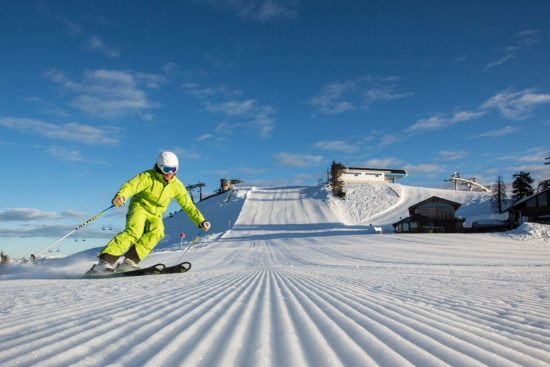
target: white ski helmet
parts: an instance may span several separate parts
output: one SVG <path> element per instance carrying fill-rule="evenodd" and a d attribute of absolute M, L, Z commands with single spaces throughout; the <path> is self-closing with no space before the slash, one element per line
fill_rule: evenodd
<path fill-rule="evenodd" d="M 159 170 L 164 174 L 172 173 L 176 173 L 179 167 L 179 162 L 177 156 L 173 152 L 167 151 L 163 151 L 157 156 L 156 164 Z"/>

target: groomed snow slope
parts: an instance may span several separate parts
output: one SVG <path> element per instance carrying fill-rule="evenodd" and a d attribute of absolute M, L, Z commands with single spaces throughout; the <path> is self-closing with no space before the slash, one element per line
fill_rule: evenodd
<path fill-rule="evenodd" d="M 42 278 L 37 271 L 32 278 L 19 274 L 2 276 L 0 300 L 0 365 L 5 366 L 299 366 L 443 366 L 545 366 L 550 364 L 550 311 L 548 307 L 550 266 L 550 246 L 543 240 L 532 243 L 496 235 L 434 234 L 404 235 L 365 235 L 363 226 L 345 226 L 327 201 L 324 191 L 308 187 L 252 189 L 247 193 L 234 228 L 221 236 L 210 236 L 188 253 L 187 260 L 194 262 L 191 272 L 183 274 L 99 280 L 71 279 L 53 279 L 55 271 Z M 181 252 L 163 251 L 149 256 L 147 263 L 177 261 Z M 67 266 L 66 271 L 85 270 L 89 261 Z"/>

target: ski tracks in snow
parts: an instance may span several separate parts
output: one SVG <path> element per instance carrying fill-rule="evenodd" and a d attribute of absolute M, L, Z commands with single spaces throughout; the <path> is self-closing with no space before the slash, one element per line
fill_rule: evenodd
<path fill-rule="evenodd" d="M 518 298 L 515 305 L 511 284 L 482 283 L 477 294 L 459 294 L 460 289 L 450 284 L 414 288 L 413 283 L 426 285 L 425 274 L 410 273 L 399 267 L 385 269 L 391 276 L 382 276 L 384 269 L 359 266 L 324 267 L 316 265 L 278 266 L 269 259 L 280 260 L 296 246 L 265 242 L 256 245 L 244 262 L 248 266 L 194 274 L 155 276 L 138 279 L 83 280 L 37 285 L 21 280 L 20 288 L 46 286 L 59 289 L 60 296 L 19 313 L 6 311 L 2 315 L 0 365 L 7 366 L 121 365 L 264 366 L 291 365 L 295 366 L 442 365 L 539 365 L 550 363 L 548 313 L 526 286 L 522 293 L 532 297 Z M 73 282 L 72 291 L 61 295 L 68 282 Z"/>
<path fill-rule="evenodd" d="M 543 247 L 518 247 L 515 242 L 485 236 L 482 251 L 476 241 L 458 236 L 332 235 L 325 224 L 336 220 L 303 190 L 295 188 L 284 191 L 262 190 L 249 196 L 256 201 L 246 202 L 235 229 L 214 244 L 188 254 L 194 266 L 190 273 L 133 278 L 42 280 L 16 279 L 4 282 L 0 299 L 0 366 L 361 366 L 457 366 L 541 366 L 550 364 L 550 313 L 546 300 L 550 297 L 548 251 Z M 300 208 L 307 208 L 310 218 L 285 232 L 282 226 L 301 218 Z M 168 261 L 169 252 L 157 255 Z"/>

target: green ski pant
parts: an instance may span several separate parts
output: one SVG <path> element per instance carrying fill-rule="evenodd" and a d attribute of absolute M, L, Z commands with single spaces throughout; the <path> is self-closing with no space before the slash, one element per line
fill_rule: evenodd
<path fill-rule="evenodd" d="M 162 217 L 152 215 L 142 208 L 138 206 L 134 206 L 128 210 L 126 217 L 126 225 L 125 230 L 114 236 L 111 240 L 103 249 L 100 254 L 104 253 L 118 257 L 124 254 L 131 246 L 135 244 L 135 249 L 137 254 L 142 261 L 164 236 L 164 226 L 162 221 Z"/>

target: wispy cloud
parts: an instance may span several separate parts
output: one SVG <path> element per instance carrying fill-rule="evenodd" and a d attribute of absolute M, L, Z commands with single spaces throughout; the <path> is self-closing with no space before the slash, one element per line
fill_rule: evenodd
<path fill-rule="evenodd" d="M 68 117 L 69 113 L 49 102 L 39 97 L 30 97 L 25 99 L 26 101 L 31 102 L 36 104 L 40 107 L 40 111 L 43 113 L 60 117 Z"/>
<path fill-rule="evenodd" d="M 324 157 L 320 155 L 298 154 L 294 154 L 286 152 L 282 152 L 274 155 L 277 164 L 281 166 L 296 167 L 304 167 L 315 166 L 324 163 Z"/>
<path fill-rule="evenodd" d="M 120 141 L 114 137 L 119 133 L 119 129 L 111 126 L 107 126 L 102 129 L 88 125 L 73 122 L 61 124 L 55 124 L 33 119 L 6 117 L 0 119 L 0 126 L 12 129 L 25 134 L 29 134 L 38 135 L 54 139 L 73 141 L 88 144 L 116 144 Z"/>
<path fill-rule="evenodd" d="M 92 116 L 101 118 L 112 119 L 130 115 L 136 115 L 146 119 L 151 119 L 150 110 L 158 106 L 158 104 L 150 101 L 143 87 L 148 88 L 155 88 L 166 79 L 161 76 L 157 76 L 153 74 L 133 73 L 123 71 L 99 69 L 85 72 L 82 81 L 78 82 L 72 80 L 63 73 L 57 70 L 51 70 L 45 74 L 48 79 L 61 86 L 67 91 L 76 95 L 71 102 L 72 106 Z"/>
<path fill-rule="evenodd" d="M 468 153 L 464 151 L 442 150 L 438 152 L 439 157 L 444 160 L 458 160 L 465 157 Z"/>
<path fill-rule="evenodd" d="M 385 134 L 379 141 L 377 147 L 380 149 L 393 144 L 403 139 L 403 137 L 397 134 Z"/>
<path fill-rule="evenodd" d="M 407 132 L 415 132 L 439 129 L 447 127 L 461 122 L 479 119 L 487 113 L 483 111 L 458 111 L 450 114 L 437 114 L 430 117 L 419 120 L 406 129 Z"/>
<path fill-rule="evenodd" d="M 49 146 L 40 148 L 49 155 L 53 157 L 64 161 L 79 162 L 84 162 L 100 164 L 107 165 L 108 163 L 104 161 L 95 160 L 86 158 L 82 156 L 81 152 L 75 149 L 71 149 L 66 147 L 58 146 Z"/>
<path fill-rule="evenodd" d="M 69 34 L 73 37 L 78 37 L 82 32 L 82 26 L 78 23 L 73 21 L 56 11 L 50 8 L 47 2 L 43 1 L 37 2 L 37 9 L 43 14 L 47 17 L 54 20 L 54 21 L 63 25 Z"/>
<path fill-rule="evenodd" d="M 548 147 L 535 147 L 522 151 L 509 151 L 507 155 L 501 155 L 492 157 L 491 161 L 497 161 L 504 162 L 509 165 L 502 169 L 499 173 L 502 174 L 502 170 L 505 170 L 510 176 L 521 171 L 530 172 L 535 181 L 547 179 L 550 177 L 550 165 L 545 165 L 545 157 L 549 156 L 550 152 Z"/>
<path fill-rule="evenodd" d="M 331 141 L 324 140 L 318 142 L 314 144 L 314 148 L 322 150 L 341 152 L 347 153 L 351 153 L 357 150 L 357 146 L 341 140 L 337 140 Z"/>
<path fill-rule="evenodd" d="M 217 95 L 221 95 L 227 97 L 233 97 L 242 95 L 242 91 L 238 90 L 231 90 L 226 87 L 222 85 L 218 86 L 210 87 L 201 86 L 199 83 L 193 82 L 185 82 L 182 86 L 183 90 L 188 94 L 193 96 L 197 98 L 207 98 L 212 97 Z"/>
<path fill-rule="evenodd" d="M 396 168 L 402 165 L 403 161 L 399 159 L 392 157 L 387 157 L 383 158 L 377 158 L 369 159 L 362 164 L 366 167 L 377 168 Z"/>
<path fill-rule="evenodd" d="M 24 222 L 40 220 L 55 220 L 63 218 L 54 212 L 46 212 L 38 209 L 30 208 L 13 208 L 1 211 L 0 212 L 0 221 L 24 221 Z"/>
<path fill-rule="evenodd" d="M 197 2 L 207 4 L 216 9 L 222 11 L 227 11 L 244 20 L 251 20 L 263 22 L 292 19 L 297 17 L 297 0 L 194 0 Z"/>
<path fill-rule="evenodd" d="M 411 164 L 405 165 L 404 168 L 410 175 L 419 174 L 425 175 L 430 178 L 436 177 L 441 173 L 446 171 L 445 167 L 441 165 L 433 163 L 424 163 L 420 164 L 415 164 L 417 165 Z"/>
<path fill-rule="evenodd" d="M 511 88 L 500 92 L 494 96 L 482 103 L 479 109 L 471 111 L 461 110 L 447 114 L 441 113 L 435 114 L 427 118 L 420 119 L 407 128 L 404 132 L 414 133 L 439 129 L 448 127 L 457 123 L 479 119 L 488 114 L 493 110 L 499 111 L 504 118 L 514 120 L 523 120 L 529 118 L 537 105 L 550 104 L 550 94 L 537 93 L 535 89 L 526 89 L 522 91 L 516 92 Z M 511 127 L 507 127 L 505 130 L 493 132 L 491 137 L 496 137 L 500 134 L 506 134 L 514 132 Z M 484 137 L 491 136 L 488 132 Z"/>
<path fill-rule="evenodd" d="M 513 44 L 505 47 L 502 55 L 497 59 L 491 62 L 486 65 L 485 70 L 489 70 L 493 68 L 501 65 L 507 62 L 512 59 L 516 58 L 518 53 L 523 49 L 527 48 L 538 42 L 540 31 L 536 30 L 527 30 L 517 33 L 513 38 Z"/>
<path fill-rule="evenodd" d="M 180 147 L 177 147 L 170 150 L 177 154 L 180 159 L 195 160 L 201 159 L 199 154 Z"/>
<path fill-rule="evenodd" d="M 96 36 L 92 36 L 85 45 L 89 50 L 93 52 L 97 52 L 106 56 L 109 58 L 118 58 L 120 55 L 118 51 L 114 48 L 106 45 L 102 38 Z"/>
<path fill-rule="evenodd" d="M 15 227 L 5 228 L 0 228 L 0 237 L 8 238 L 12 238 L 16 237 L 21 238 L 28 238 L 45 237 L 58 238 L 75 228 L 74 225 L 50 224 L 45 224 L 43 225 L 27 225 L 14 228 Z M 96 229 L 90 228 L 86 230 L 85 237 L 88 238 L 106 238 L 108 234 L 103 231 Z"/>
<path fill-rule="evenodd" d="M 369 109 L 373 103 L 405 98 L 414 94 L 410 93 L 397 92 L 397 85 L 398 77 L 381 77 L 367 76 L 350 80 L 330 83 L 324 86 L 319 94 L 308 101 L 310 105 L 316 108 L 319 112 L 327 114 L 337 114 L 352 110 L 361 109 Z"/>
<path fill-rule="evenodd" d="M 537 105 L 546 104 L 550 104 L 550 94 L 544 94 L 536 93 L 536 89 L 526 89 L 515 93 L 510 87 L 509 89 L 499 92 L 481 105 L 481 109 L 498 109 L 503 117 L 514 120 L 523 120 L 531 116 L 532 112 Z"/>
<path fill-rule="evenodd" d="M 53 9 L 44 1 L 40 1 L 37 7 L 42 14 L 58 23 L 62 24 L 69 34 L 76 39 L 87 39 L 84 43 L 84 48 L 91 52 L 97 53 L 110 58 L 117 58 L 121 55 L 118 50 L 111 46 L 107 45 L 103 38 L 96 35 L 90 35 L 82 25 L 68 18 L 58 11 Z M 90 16 L 89 18 L 94 20 L 95 23 L 103 25 L 107 25 L 111 22 L 106 18 L 102 17 L 94 17 Z"/>
<path fill-rule="evenodd" d="M 274 127 L 274 120 L 273 116 L 275 112 L 274 108 L 268 105 L 264 105 L 253 99 L 247 100 L 233 100 L 219 103 L 207 101 L 204 105 L 207 111 L 215 113 L 220 113 L 230 118 L 246 119 L 248 122 L 236 122 L 234 127 L 254 130 L 259 132 L 260 136 L 265 137 L 270 137 Z M 226 123 L 219 127 L 230 128 L 232 124 L 230 123 Z"/>
<path fill-rule="evenodd" d="M 207 134 L 204 134 L 200 136 L 195 140 L 199 141 L 205 141 L 210 139 L 214 137 L 214 135 L 209 133 L 205 133 Z"/>
<path fill-rule="evenodd" d="M 500 129 L 492 130 L 482 133 L 473 137 L 474 138 L 496 138 L 501 137 L 512 134 L 518 131 L 519 131 L 519 129 L 509 125 Z"/>

